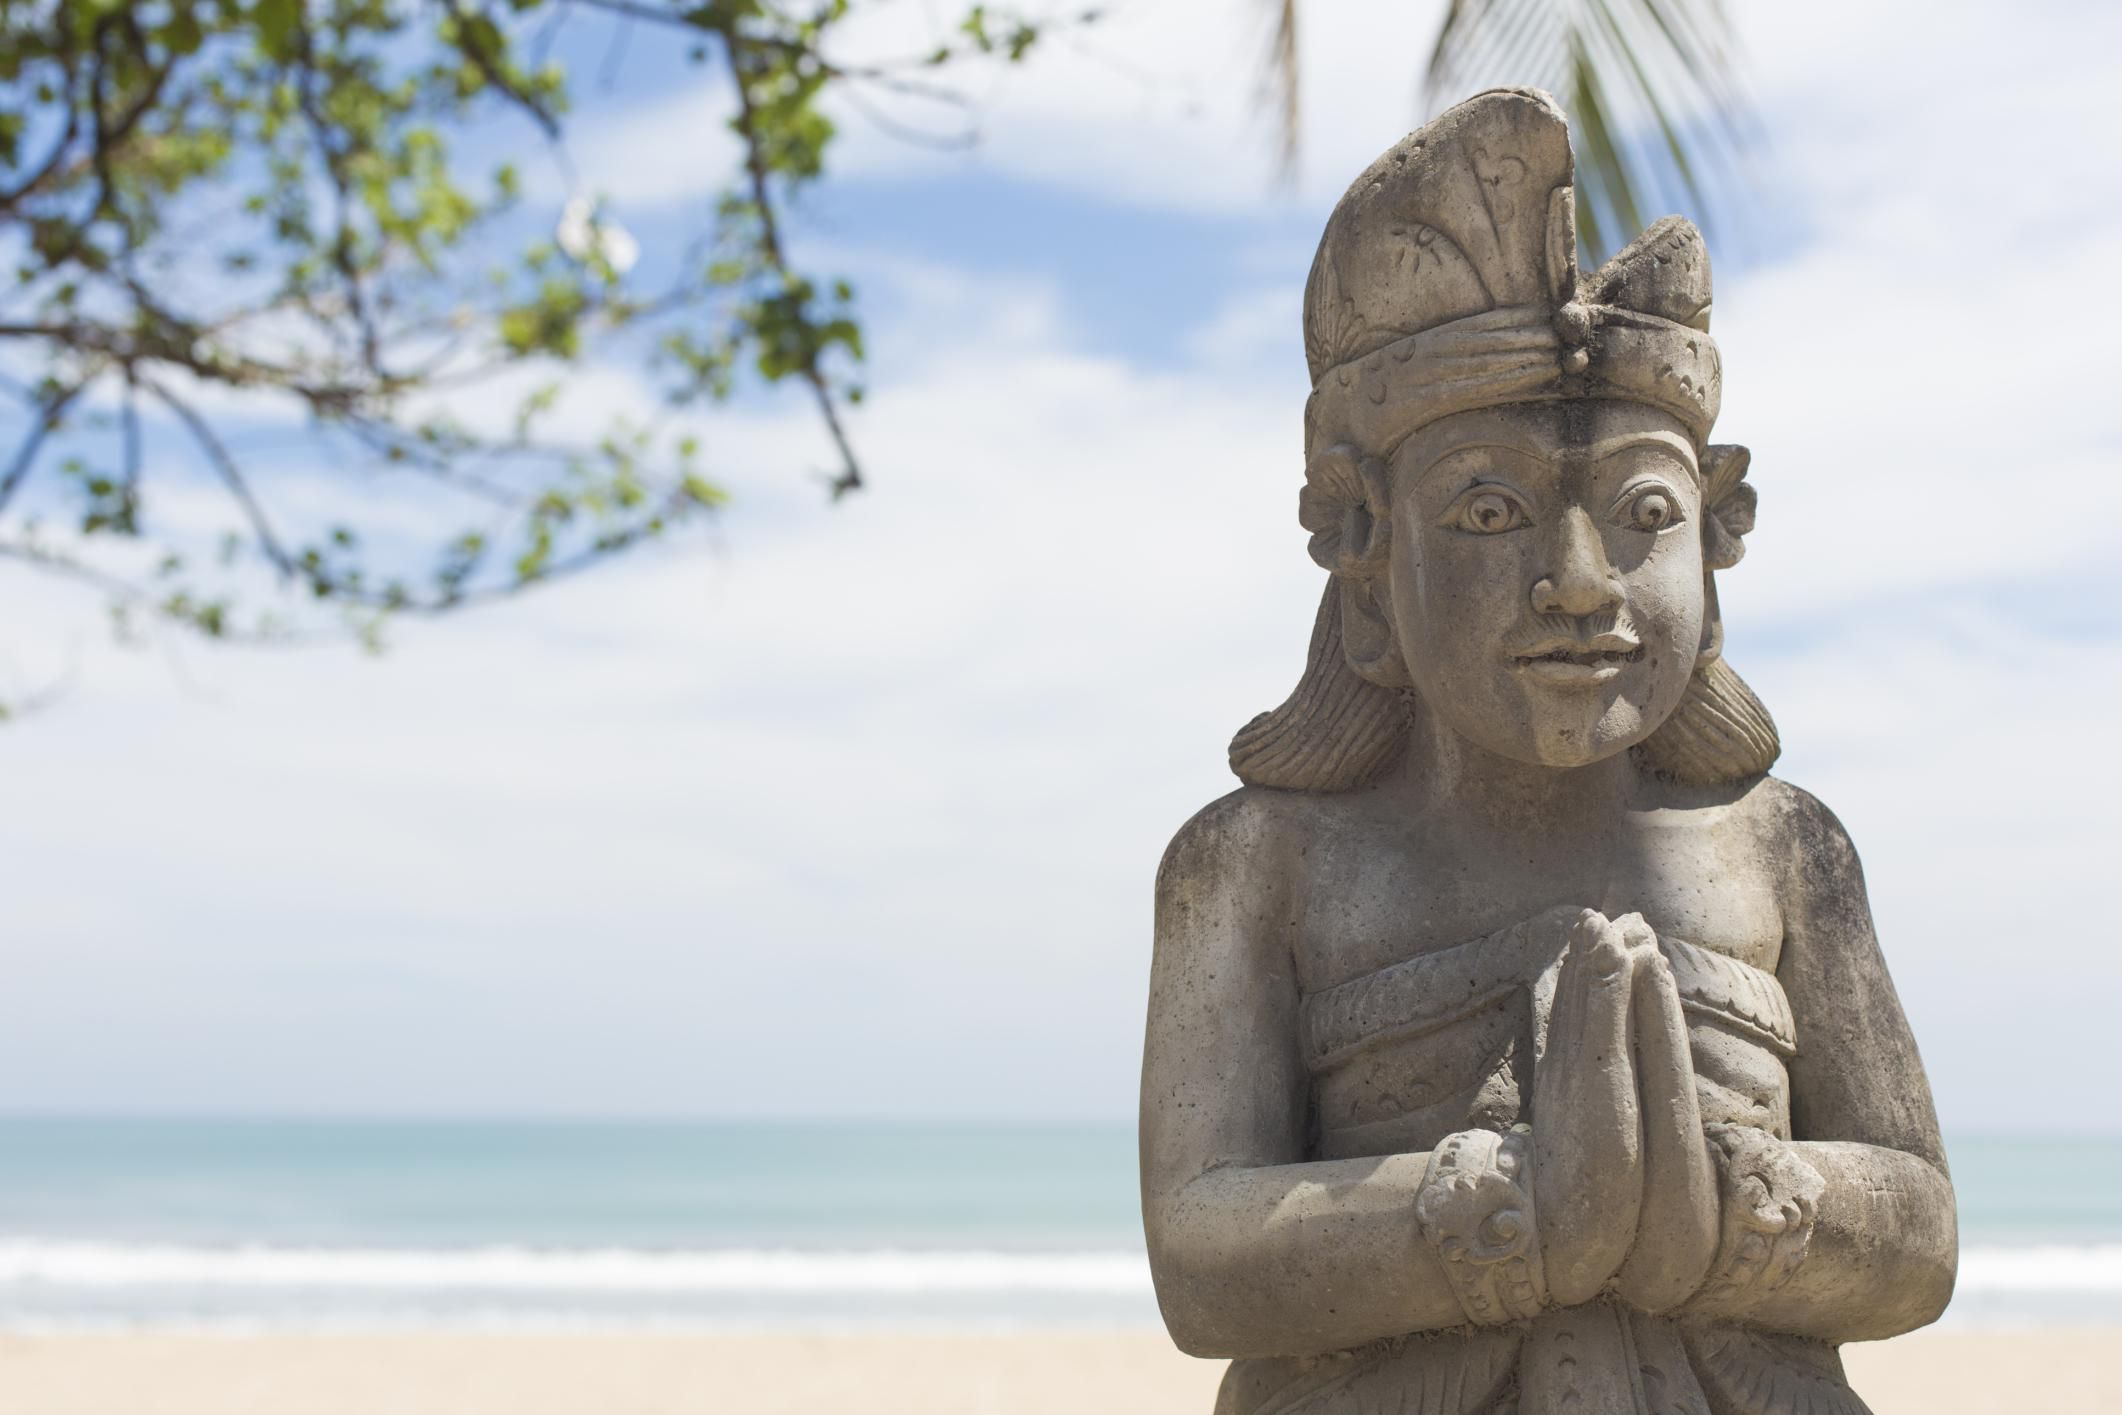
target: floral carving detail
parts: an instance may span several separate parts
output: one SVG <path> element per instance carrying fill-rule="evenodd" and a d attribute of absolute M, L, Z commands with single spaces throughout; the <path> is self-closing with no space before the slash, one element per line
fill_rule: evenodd
<path fill-rule="evenodd" d="M 1702 458 L 1705 517 L 1703 533 L 1705 564 L 1711 570 L 1728 569 L 1738 564 L 1744 553 L 1743 537 L 1753 531 L 1758 499 L 1755 489 L 1745 482 L 1751 455 L 1746 447 L 1734 445 L 1710 445 Z"/>
<path fill-rule="evenodd" d="M 1513 153 L 1505 152 L 1500 157 L 1492 156 L 1487 147 L 1476 147 L 1471 154 L 1471 165 L 1480 183 L 1495 225 L 1500 228 L 1515 220 L 1519 210 L 1519 193 L 1514 190 L 1525 182 L 1528 170 L 1526 160 Z"/>
<path fill-rule="evenodd" d="M 1308 313 L 1304 334 L 1307 360 L 1314 379 L 1354 357 L 1365 338 L 1369 323 L 1358 310 L 1354 297 L 1343 293 L 1333 261 L 1321 257 L 1312 276 L 1314 288 L 1307 290 L 1306 306 Z"/>

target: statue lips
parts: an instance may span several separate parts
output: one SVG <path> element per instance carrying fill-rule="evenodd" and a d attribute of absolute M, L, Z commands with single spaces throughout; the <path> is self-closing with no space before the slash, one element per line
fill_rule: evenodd
<path fill-rule="evenodd" d="M 1511 656 L 1516 669 L 1542 682 L 1564 687 L 1588 687 L 1604 684 L 1619 676 L 1625 666 L 1642 659 L 1641 642 L 1626 633 L 1606 632 L 1585 639 L 1558 637 L 1541 640 Z"/>

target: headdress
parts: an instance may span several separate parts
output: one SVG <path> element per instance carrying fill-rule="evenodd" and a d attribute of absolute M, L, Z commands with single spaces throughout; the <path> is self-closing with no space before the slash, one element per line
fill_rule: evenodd
<path fill-rule="evenodd" d="M 1299 505 L 1314 559 L 1334 573 L 1316 622 L 1306 675 L 1289 700 L 1241 730 L 1230 749 L 1232 769 L 1249 784 L 1340 791 L 1374 780 L 1400 753 L 1409 712 L 1400 692 L 1359 675 L 1349 662 L 1350 596 L 1368 604 L 1369 582 L 1383 567 L 1377 524 L 1388 514 L 1383 462 L 1409 433 L 1450 413 L 1510 403 L 1608 397 L 1656 406 L 1675 416 L 1697 442 L 1704 479 L 1705 564 L 1712 570 L 1737 564 L 1754 509 L 1745 448 L 1707 445 L 1721 397 L 1721 364 L 1709 334 L 1710 266 L 1701 233 L 1680 216 L 1658 221 L 1594 274 L 1577 268 L 1572 163 L 1565 115 L 1544 92 L 1503 88 L 1472 97 L 1394 146 L 1357 178 L 1331 214 L 1312 267 L 1304 303 L 1305 351 L 1314 386 L 1305 411 L 1306 486 Z M 1780 750 L 1768 712 L 1720 658 L 1720 632 L 1711 635 L 1681 708 L 1636 751 L 1655 769 L 1689 781 L 1724 781 L 1764 772 Z"/>

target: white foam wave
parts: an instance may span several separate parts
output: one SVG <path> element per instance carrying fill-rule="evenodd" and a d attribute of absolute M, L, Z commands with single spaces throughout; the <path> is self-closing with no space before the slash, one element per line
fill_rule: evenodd
<path fill-rule="evenodd" d="M 1022 1293 L 1139 1298 L 1151 1292 L 1147 1260 L 1140 1252 L 1015 1253 L 994 1251 L 564 1250 L 500 1247 L 454 1250 L 219 1247 L 0 1238 L 0 1289 L 267 1289 L 309 1291 L 767 1295 L 831 1294 L 889 1296 Z M 1957 1292 L 1963 1297 L 1991 1294 L 2122 1293 L 2122 1244 L 1972 1248 L 1962 1254 Z"/>
<path fill-rule="evenodd" d="M 1956 1288 L 1958 1294 L 2011 1293 L 2122 1293 L 2122 1243 L 2078 1246 L 2054 1245 L 2019 1247 L 1975 1247 L 1962 1251 Z"/>
<path fill-rule="evenodd" d="M 1140 1253 L 1058 1253 L 741 1250 L 542 1250 L 514 1247 L 444 1250 L 205 1247 L 0 1239 L 0 1285 L 109 1289 L 157 1287 L 399 1291 L 497 1291 L 629 1294 L 818 1294 L 891 1295 L 1031 1292 L 1130 1296 L 1150 1290 L 1147 1261 Z"/>

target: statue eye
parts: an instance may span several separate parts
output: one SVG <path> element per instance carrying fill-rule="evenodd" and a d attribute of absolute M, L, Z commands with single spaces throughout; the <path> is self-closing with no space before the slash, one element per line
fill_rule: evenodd
<path fill-rule="evenodd" d="M 1677 499 L 1663 487 L 1651 486 L 1641 489 L 1624 503 L 1620 520 L 1625 524 L 1640 531 L 1655 533 L 1678 523 L 1683 519 Z"/>
<path fill-rule="evenodd" d="M 1493 488 L 1477 488 L 1458 502 L 1447 522 L 1461 530 L 1476 534 L 1491 535 L 1513 530 L 1529 523 L 1522 504 L 1513 496 Z"/>

